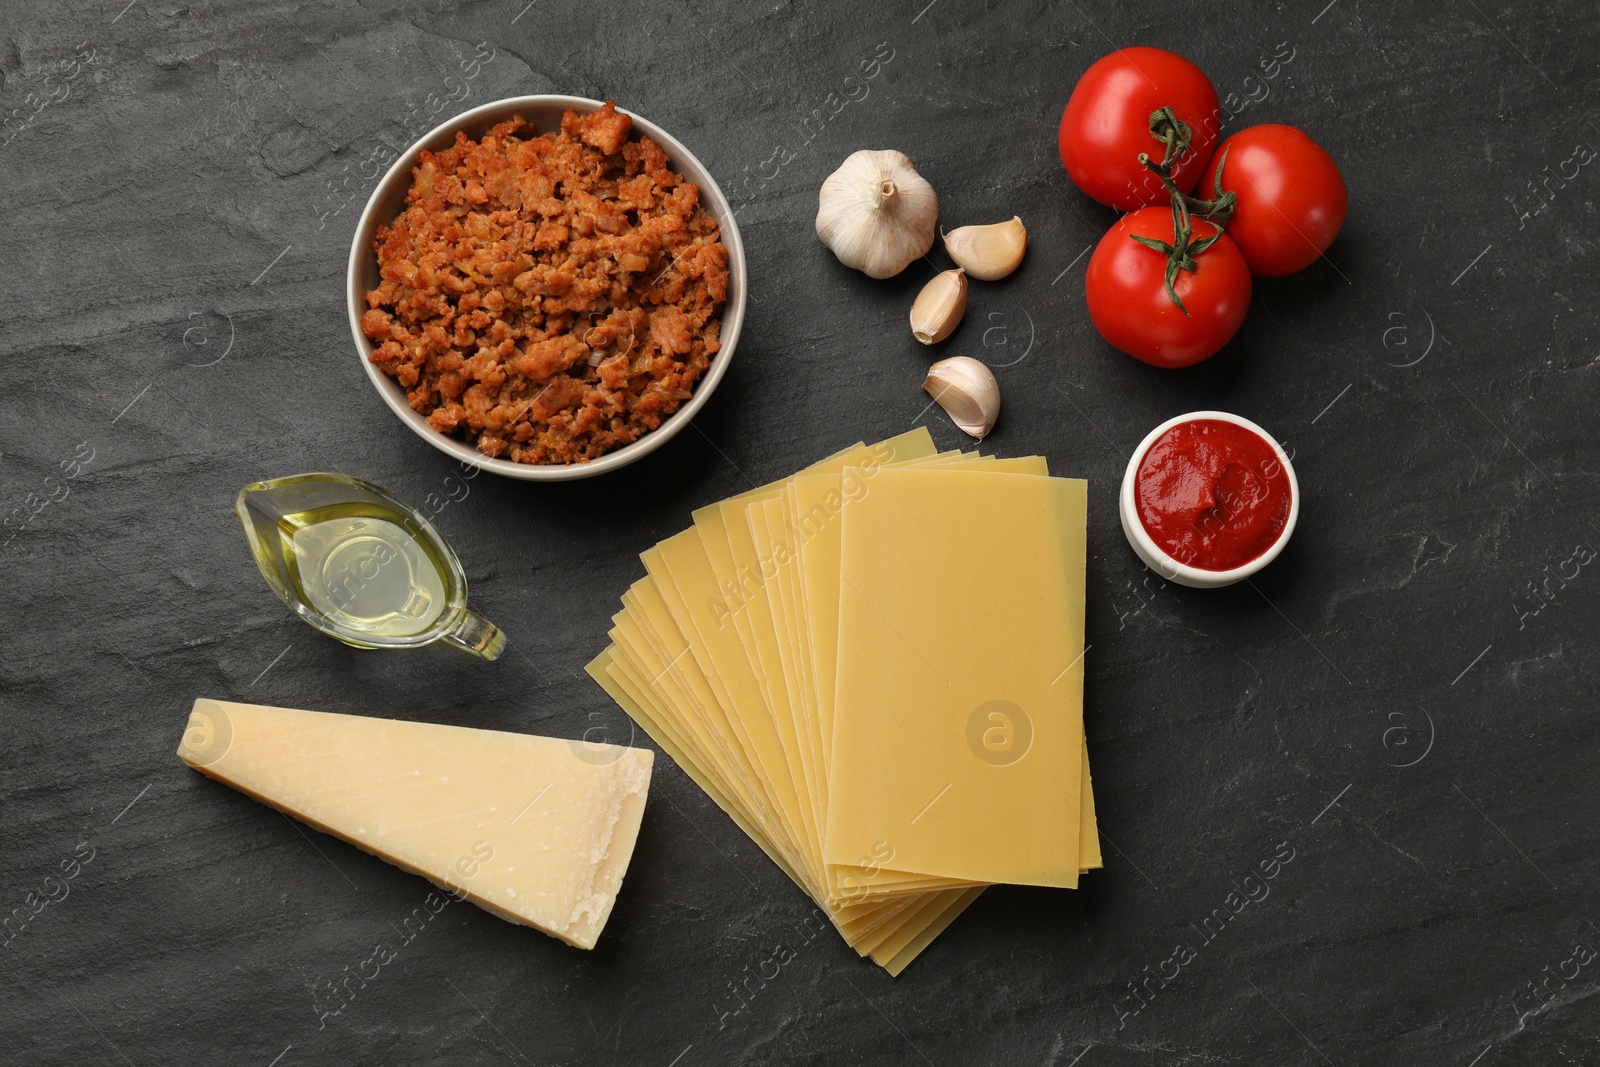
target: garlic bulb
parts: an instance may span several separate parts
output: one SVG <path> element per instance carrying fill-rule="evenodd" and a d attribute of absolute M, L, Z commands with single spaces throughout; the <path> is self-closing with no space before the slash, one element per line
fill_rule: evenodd
<path fill-rule="evenodd" d="M 944 235 L 946 249 L 951 258 L 973 278 L 986 281 L 998 280 L 1012 273 L 1021 263 L 1027 246 L 1027 233 L 1019 217 L 1014 216 L 1012 220 L 989 225 L 961 227 Z"/>
<path fill-rule="evenodd" d="M 945 340 L 954 330 L 963 316 L 967 305 L 968 285 L 964 271 L 959 268 L 939 273 L 925 285 L 914 302 L 910 312 L 910 324 L 914 337 L 926 346 Z"/>
<path fill-rule="evenodd" d="M 903 152 L 862 150 L 852 154 L 821 186 L 815 232 L 841 262 L 874 278 L 889 278 L 929 251 L 934 240 L 938 200 L 933 188 L 919 175 Z"/>
<path fill-rule="evenodd" d="M 1000 412 L 1000 396 L 998 384 L 989 368 L 977 359 L 962 356 L 941 360 L 930 367 L 923 387 L 949 415 L 958 428 L 981 441 L 992 429 Z"/>

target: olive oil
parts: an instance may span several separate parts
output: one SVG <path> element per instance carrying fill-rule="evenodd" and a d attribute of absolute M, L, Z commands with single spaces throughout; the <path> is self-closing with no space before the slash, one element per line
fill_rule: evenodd
<path fill-rule="evenodd" d="M 489 660 L 498 657 L 505 644 L 503 632 L 466 609 L 466 577 L 453 551 L 426 518 L 378 487 L 336 474 L 308 474 L 251 485 L 241 492 L 236 506 L 261 572 L 278 596 L 307 623 L 345 643 L 364 648 L 413 647 L 439 640 Z"/>
<path fill-rule="evenodd" d="M 334 624 L 365 635 L 405 637 L 426 632 L 448 608 L 447 593 L 448 572 L 428 552 L 425 544 L 407 532 L 396 516 L 382 513 L 351 516 L 346 505 L 282 517 L 277 525 L 291 585 L 299 596 Z"/>

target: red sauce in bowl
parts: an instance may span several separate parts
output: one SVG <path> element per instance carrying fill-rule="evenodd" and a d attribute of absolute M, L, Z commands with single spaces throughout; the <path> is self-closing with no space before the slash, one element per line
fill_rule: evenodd
<path fill-rule="evenodd" d="M 1291 512 L 1292 492 L 1288 476 L 1271 442 L 1254 432 L 1231 422 L 1203 419 L 1178 424 L 1161 435 L 1146 451 L 1137 469 L 1134 491 L 1137 515 L 1156 546 L 1180 563 L 1207 571 L 1225 571 L 1244 566 L 1266 553 L 1281 538 Z"/>

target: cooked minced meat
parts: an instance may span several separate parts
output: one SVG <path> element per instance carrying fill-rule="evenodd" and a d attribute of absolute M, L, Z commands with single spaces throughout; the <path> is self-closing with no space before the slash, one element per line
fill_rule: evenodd
<path fill-rule="evenodd" d="M 728 293 L 728 259 L 715 218 L 700 203 L 698 187 L 672 170 L 661 147 L 646 136 L 629 141 L 632 119 L 609 102 L 588 116 L 567 109 L 559 132 L 539 135 L 519 116 L 495 126 L 477 143 L 458 131 L 452 148 L 420 154 L 405 210 L 375 236 L 382 283 L 368 294 L 361 329 L 376 345 L 372 361 L 406 388 L 410 405 L 442 433 L 460 436 L 488 455 L 537 465 L 589 461 L 654 429 L 683 402 L 720 348 L 718 315 Z"/>

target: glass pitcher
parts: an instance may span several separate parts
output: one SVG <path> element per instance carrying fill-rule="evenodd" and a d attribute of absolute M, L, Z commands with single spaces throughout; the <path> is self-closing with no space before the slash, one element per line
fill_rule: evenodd
<path fill-rule="evenodd" d="M 488 661 L 502 654 L 507 638 L 497 627 L 467 609 L 467 581 L 458 557 L 432 524 L 417 510 L 375 485 L 335 473 L 308 473 L 251 484 L 240 492 L 235 506 L 262 574 L 278 597 L 307 624 L 349 645 L 367 649 L 420 647 L 438 641 Z"/>

